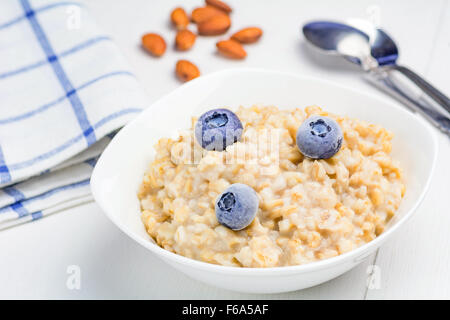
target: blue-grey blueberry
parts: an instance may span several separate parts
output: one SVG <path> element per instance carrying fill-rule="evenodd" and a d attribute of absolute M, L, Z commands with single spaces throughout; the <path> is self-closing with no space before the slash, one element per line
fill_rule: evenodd
<path fill-rule="evenodd" d="M 205 112 L 197 121 L 195 127 L 195 137 L 199 144 L 205 149 L 210 150 L 221 151 L 225 150 L 227 146 L 232 144 L 240 140 L 242 133 L 243 127 L 241 122 L 235 113 L 227 109 L 215 109 Z"/>
<path fill-rule="evenodd" d="M 227 188 L 223 193 L 219 195 L 216 201 L 215 208 L 216 216 L 220 224 L 221 224 L 233 230 L 240 230 L 248 226 L 254 219 L 258 210 L 259 203 L 259 199 L 254 189 L 247 185 L 246 184 L 236 183 Z"/>
<path fill-rule="evenodd" d="M 302 154 L 313 159 L 326 159 L 330 158 L 338 152 L 341 147 L 343 139 L 343 134 L 341 129 L 337 122 L 329 117 L 315 115 L 306 119 L 298 129 L 296 137 L 296 143 Z"/>

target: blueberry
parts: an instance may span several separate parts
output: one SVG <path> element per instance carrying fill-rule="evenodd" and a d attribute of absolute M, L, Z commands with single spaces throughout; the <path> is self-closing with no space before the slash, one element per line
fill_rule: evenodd
<path fill-rule="evenodd" d="M 255 191 L 247 185 L 239 183 L 236 183 L 227 188 L 222 194 L 218 196 L 215 206 L 216 217 L 221 224 L 233 230 L 240 230 L 248 226 L 252 222 L 256 215 L 259 204 L 259 200 Z"/>
<path fill-rule="evenodd" d="M 328 117 L 315 115 L 310 117 L 304 121 L 297 131 L 296 140 L 297 145 L 303 155 L 313 159 L 326 159 L 330 158 L 338 152 L 342 144 L 343 136 L 341 129 L 336 121 Z"/>
<path fill-rule="evenodd" d="M 203 114 L 198 120 L 195 126 L 195 136 L 199 144 L 205 149 L 210 150 L 223 151 L 227 146 L 236 142 L 241 138 L 243 126 L 236 114 L 229 110 L 225 109 L 213 109 Z"/>

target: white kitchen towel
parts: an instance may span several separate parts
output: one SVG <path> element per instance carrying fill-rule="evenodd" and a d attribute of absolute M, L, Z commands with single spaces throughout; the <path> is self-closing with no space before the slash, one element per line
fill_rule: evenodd
<path fill-rule="evenodd" d="M 0 1 L 0 229 L 33 220 L 89 199 L 89 177 L 96 159 L 110 140 L 111 134 L 134 117 L 145 107 L 147 98 L 118 49 L 110 37 L 100 32 L 84 6 L 76 2 L 49 0 L 11 0 Z"/>

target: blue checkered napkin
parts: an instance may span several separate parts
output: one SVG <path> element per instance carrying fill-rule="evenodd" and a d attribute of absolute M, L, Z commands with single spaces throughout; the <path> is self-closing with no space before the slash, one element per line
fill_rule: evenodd
<path fill-rule="evenodd" d="M 110 139 L 109 135 L 137 115 L 146 104 L 146 97 L 111 38 L 101 33 L 85 8 L 76 2 L 49 0 L 11 0 L 0 2 L 0 203 L 0 229 L 28 221 L 89 200 L 89 177 L 96 159 Z"/>

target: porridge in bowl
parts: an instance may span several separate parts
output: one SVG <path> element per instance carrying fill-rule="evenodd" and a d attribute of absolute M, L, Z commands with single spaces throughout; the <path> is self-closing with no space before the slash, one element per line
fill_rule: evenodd
<path fill-rule="evenodd" d="M 204 114 L 200 119 L 193 119 L 191 129 L 181 132 L 178 139 L 162 138 L 157 142 L 155 157 L 146 172 L 138 193 L 142 214 L 142 220 L 148 233 L 162 248 L 193 259 L 216 264 L 239 267 L 270 267 L 298 265 L 336 256 L 361 246 L 381 234 L 399 206 L 405 190 L 399 165 L 390 157 L 392 133 L 382 127 L 360 120 L 330 114 L 316 106 L 283 110 L 273 107 L 254 106 L 250 108 L 240 107 L 236 113 L 222 109 Z M 207 133 L 223 129 L 229 124 L 231 133 L 222 139 L 206 137 Z"/>

